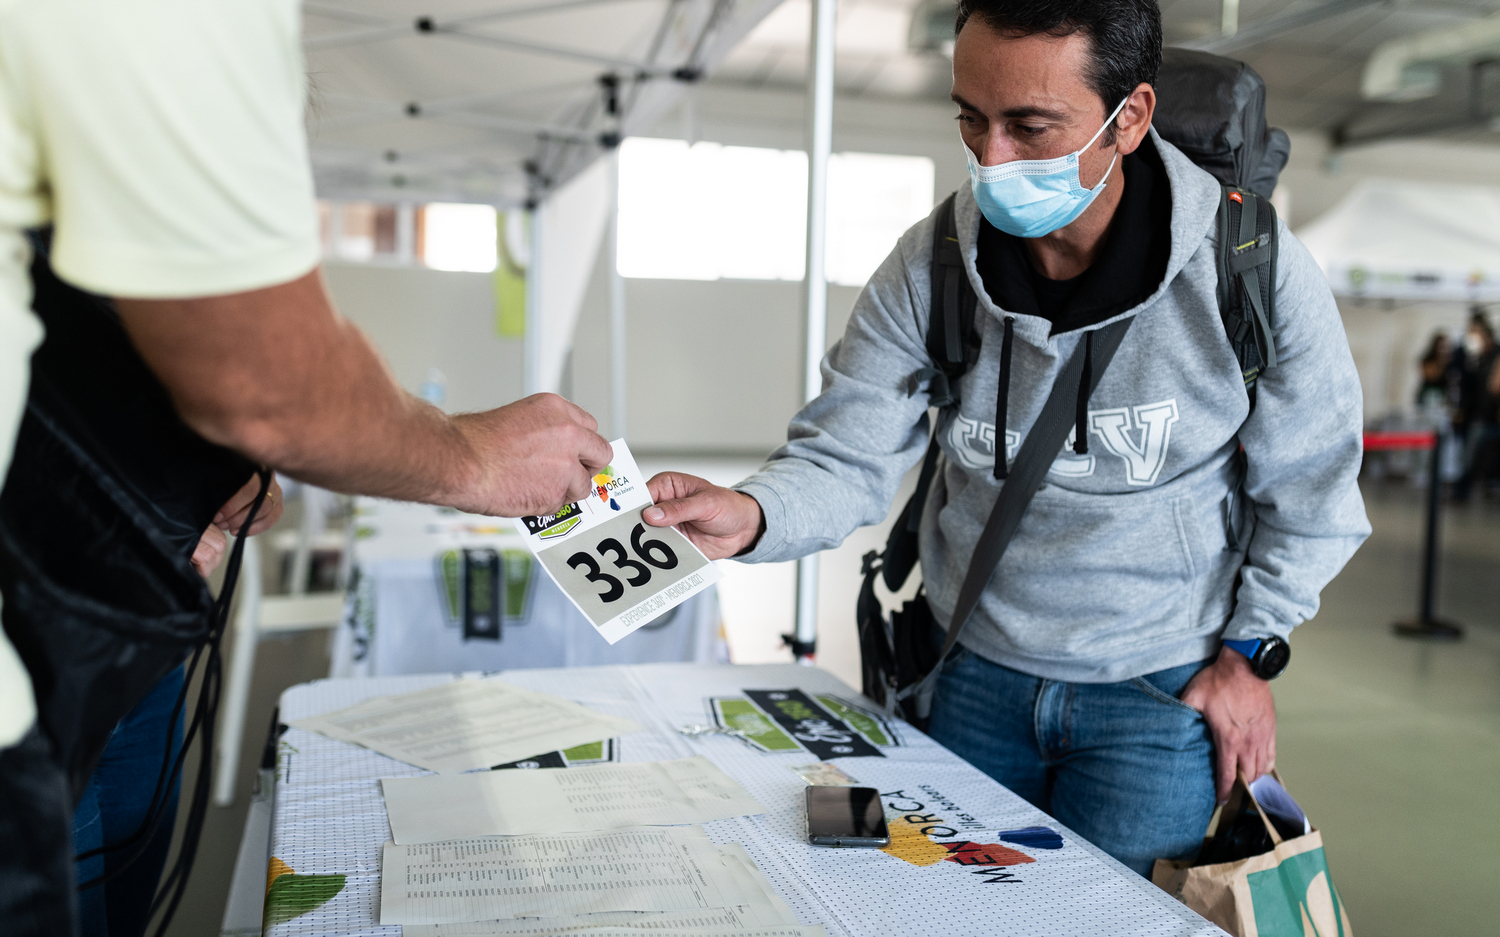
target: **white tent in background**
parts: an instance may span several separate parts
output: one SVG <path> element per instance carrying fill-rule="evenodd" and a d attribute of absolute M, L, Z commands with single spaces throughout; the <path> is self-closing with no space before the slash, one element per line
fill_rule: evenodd
<path fill-rule="evenodd" d="M 1445 183 L 1368 179 L 1359 182 L 1337 206 L 1296 233 L 1326 273 L 1334 293 L 1343 296 L 1409 300 L 1500 301 L 1500 188 Z"/>

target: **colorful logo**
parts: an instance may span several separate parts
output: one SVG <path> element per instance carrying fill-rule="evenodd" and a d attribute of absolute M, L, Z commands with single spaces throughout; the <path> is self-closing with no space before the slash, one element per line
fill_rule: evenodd
<path fill-rule="evenodd" d="M 578 503 L 566 505 L 553 514 L 541 516 L 529 516 L 521 518 L 528 533 L 543 540 L 554 539 L 565 535 L 581 522 L 582 516 Z"/>
<path fill-rule="evenodd" d="M 617 476 L 612 466 L 606 466 L 604 470 L 593 477 L 596 493 L 601 501 L 606 504 L 614 511 L 620 511 L 620 506 L 611 493 L 623 485 L 628 485 L 628 480 L 622 477 Z"/>

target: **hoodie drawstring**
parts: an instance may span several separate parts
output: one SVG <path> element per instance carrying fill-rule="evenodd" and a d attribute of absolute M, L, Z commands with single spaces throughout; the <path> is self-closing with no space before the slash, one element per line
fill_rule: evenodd
<path fill-rule="evenodd" d="M 1087 412 L 1092 380 L 1092 342 L 1093 330 L 1085 332 L 1085 352 L 1081 378 L 1077 397 L 1074 453 L 1080 455 L 1087 454 Z"/>
<path fill-rule="evenodd" d="M 1000 359 L 1000 368 L 998 377 L 994 449 L 995 453 L 994 476 L 998 481 L 1008 478 L 1008 447 L 1006 442 L 1008 405 L 1008 388 L 1010 381 L 1014 316 L 1005 316 Z"/>

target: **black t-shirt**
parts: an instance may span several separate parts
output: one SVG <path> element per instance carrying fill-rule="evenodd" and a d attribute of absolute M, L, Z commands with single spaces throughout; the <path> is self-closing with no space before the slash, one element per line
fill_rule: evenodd
<path fill-rule="evenodd" d="M 1140 303 L 1156 290 L 1164 277 L 1171 246 L 1171 190 L 1161 158 L 1149 137 L 1121 162 L 1125 180 L 1123 194 L 1104 244 L 1093 264 L 1079 276 L 1066 280 L 1047 279 L 1033 268 L 1021 239 L 1004 233 L 982 218 L 977 247 L 977 266 L 984 288 L 994 303 L 1007 311 L 1046 318 L 1053 323 L 1053 335 L 1102 322 Z"/>

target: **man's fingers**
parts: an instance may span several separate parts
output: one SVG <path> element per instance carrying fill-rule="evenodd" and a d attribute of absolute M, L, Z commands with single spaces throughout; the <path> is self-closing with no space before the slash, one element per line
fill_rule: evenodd
<path fill-rule="evenodd" d="M 658 527 L 675 526 L 701 519 L 709 513 L 708 506 L 700 499 L 690 496 L 682 499 L 665 501 L 647 508 L 642 515 L 648 524 Z"/>
<path fill-rule="evenodd" d="M 1216 744 L 1217 751 L 1216 766 L 1216 798 L 1219 803 L 1226 802 L 1235 780 L 1238 763 L 1238 756 L 1236 752 L 1227 751 L 1224 744 Z"/>
<path fill-rule="evenodd" d="M 597 474 L 613 460 L 613 450 L 610 443 L 591 430 L 581 442 L 579 450 L 580 461 L 589 472 L 590 476 Z"/>

